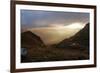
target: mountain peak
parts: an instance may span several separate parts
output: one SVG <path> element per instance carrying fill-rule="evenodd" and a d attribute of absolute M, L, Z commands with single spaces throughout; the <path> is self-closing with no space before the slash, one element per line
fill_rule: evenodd
<path fill-rule="evenodd" d="M 44 44 L 40 37 L 36 35 L 30 31 L 26 31 L 26 32 L 21 33 L 21 39 L 22 47 L 31 48 L 33 46 L 44 46 Z"/>

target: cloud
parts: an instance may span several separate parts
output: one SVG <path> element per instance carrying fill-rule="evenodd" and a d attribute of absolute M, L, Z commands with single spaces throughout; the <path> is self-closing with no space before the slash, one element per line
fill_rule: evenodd
<path fill-rule="evenodd" d="M 73 12 L 62 12 L 50 11 L 46 11 L 32 10 L 21 10 L 21 24 L 23 29 L 24 26 L 28 28 L 41 27 L 46 27 L 51 26 L 49 27 L 54 26 L 55 26 L 54 24 L 56 24 L 56 26 L 67 25 L 72 24 L 70 23 L 80 22 L 85 24 L 89 22 L 89 13 L 85 13 Z"/>

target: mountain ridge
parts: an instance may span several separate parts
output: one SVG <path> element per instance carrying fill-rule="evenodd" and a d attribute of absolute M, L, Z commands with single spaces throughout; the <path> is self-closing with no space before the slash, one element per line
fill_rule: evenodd
<path fill-rule="evenodd" d="M 25 31 L 27 32 L 22 32 L 21 35 L 21 41 L 22 47 L 30 48 L 34 45 L 35 46 L 44 46 L 44 44 L 40 37 L 36 35 L 30 31 Z"/>
<path fill-rule="evenodd" d="M 86 46 L 84 47 L 89 48 L 89 23 L 87 23 L 86 26 L 73 36 L 68 39 L 65 39 L 59 43 L 53 46 L 59 47 L 63 47 L 64 48 L 69 47 L 67 45 L 75 44 L 76 42 L 77 45 Z"/>

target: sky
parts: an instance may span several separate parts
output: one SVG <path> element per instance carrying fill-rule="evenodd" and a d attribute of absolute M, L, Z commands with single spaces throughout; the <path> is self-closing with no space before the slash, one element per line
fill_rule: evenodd
<path fill-rule="evenodd" d="M 21 23 L 22 29 L 30 28 L 39 27 L 43 27 L 56 26 L 57 25 L 58 26 L 62 25 L 60 26 L 64 25 L 67 26 L 65 25 L 69 25 L 73 23 L 78 23 L 76 22 L 80 23 L 84 24 L 83 25 L 89 22 L 89 13 L 85 13 L 73 12 L 63 12 L 49 11 L 45 11 L 41 10 L 43 11 L 37 10 L 21 10 Z"/>
<path fill-rule="evenodd" d="M 21 30 L 22 32 L 27 31 L 27 30 L 32 32 L 41 38 L 41 39 L 45 44 L 46 45 L 56 44 L 60 42 L 65 39 L 70 38 L 72 36 L 73 36 L 83 28 L 84 28 L 84 27 L 88 22 L 89 24 L 89 13 L 85 13 L 73 12 L 63 12 L 47 11 L 31 10 L 21 10 Z"/>

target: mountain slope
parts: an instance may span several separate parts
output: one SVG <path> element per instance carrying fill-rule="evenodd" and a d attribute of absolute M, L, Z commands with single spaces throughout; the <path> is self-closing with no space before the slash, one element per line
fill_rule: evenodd
<path fill-rule="evenodd" d="M 71 37 L 71 41 L 76 42 L 74 43 L 79 43 L 80 45 L 88 47 L 89 45 L 89 23 L 87 24 L 86 25 L 80 32 L 78 32 L 75 36 Z"/>
<path fill-rule="evenodd" d="M 44 46 L 44 44 L 40 38 L 40 37 L 36 35 L 30 31 L 26 31 L 26 32 L 21 33 L 21 45 L 22 43 L 21 47 L 28 48 L 30 48 L 34 46 L 35 47 L 40 46 Z"/>
<path fill-rule="evenodd" d="M 60 47 L 67 48 L 65 47 L 76 46 L 74 45 L 83 47 L 88 48 L 89 46 L 89 24 L 90 23 L 86 24 L 86 26 L 76 34 L 70 38 L 68 39 L 63 40 L 63 41 L 56 45 L 56 47 Z"/>

